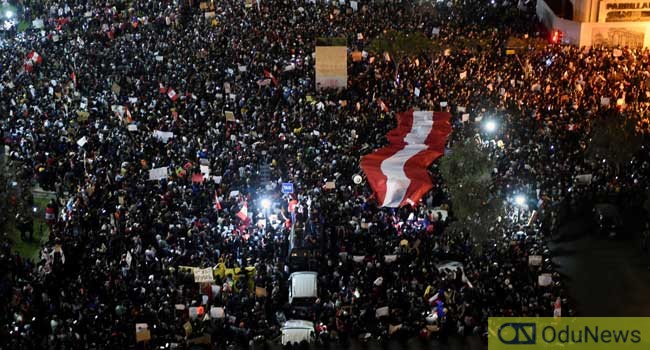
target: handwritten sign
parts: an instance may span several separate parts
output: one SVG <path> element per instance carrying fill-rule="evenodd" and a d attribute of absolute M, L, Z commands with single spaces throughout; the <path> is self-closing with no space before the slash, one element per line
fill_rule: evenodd
<path fill-rule="evenodd" d="M 213 272 L 211 267 L 207 267 L 209 268 L 201 269 L 194 269 L 193 271 L 195 282 L 200 283 L 209 283 L 214 281 L 214 279 Z"/>

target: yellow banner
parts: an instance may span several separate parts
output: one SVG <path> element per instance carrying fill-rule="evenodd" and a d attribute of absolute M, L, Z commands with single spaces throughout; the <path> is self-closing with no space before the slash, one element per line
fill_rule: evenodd
<path fill-rule="evenodd" d="M 493 350 L 527 350 L 550 349 L 581 350 L 640 350 L 650 349 L 650 318 L 640 317 L 579 317 L 575 318 L 565 317 L 554 318 L 550 317 L 533 318 L 515 317 L 490 317 L 488 321 L 488 349 Z"/>

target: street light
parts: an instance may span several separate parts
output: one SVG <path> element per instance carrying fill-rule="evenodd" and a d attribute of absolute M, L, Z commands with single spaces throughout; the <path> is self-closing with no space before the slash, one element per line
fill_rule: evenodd
<path fill-rule="evenodd" d="M 497 130 L 497 123 L 493 120 L 489 120 L 485 123 L 484 127 L 486 131 L 491 133 Z"/>
<path fill-rule="evenodd" d="M 261 203 L 263 208 L 268 210 L 269 209 L 271 205 L 271 201 L 270 200 L 265 198 L 266 199 L 262 199 Z"/>
<path fill-rule="evenodd" d="M 524 205 L 526 201 L 526 197 L 524 195 L 518 194 L 520 195 L 516 195 L 514 200 L 517 205 L 522 206 Z"/>
<path fill-rule="evenodd" d="M 13 11 L 9 10 L 8 9 L 5 13 L 5 17 L 9 19 L 13 18 L 14 14 Z"/>

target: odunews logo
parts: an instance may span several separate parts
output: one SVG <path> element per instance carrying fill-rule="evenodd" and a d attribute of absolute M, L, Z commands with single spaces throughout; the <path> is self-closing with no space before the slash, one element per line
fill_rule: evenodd
<path fill-rule="evenodd" d="M 587 318 L 520 318 L 497 317 L 488 319 L 488 349 L 493 350 L 526 350 L 549 349 L 591 350 L 601 350 L 650 349 L 650 318 Z"/>

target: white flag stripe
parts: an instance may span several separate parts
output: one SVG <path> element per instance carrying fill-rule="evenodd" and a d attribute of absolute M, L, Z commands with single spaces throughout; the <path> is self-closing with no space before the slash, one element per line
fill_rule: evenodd
<path fill-rule="evenodd" d="M 385 160 L 381 164 L 381 171 L 387 177 L 386 186 L 386 194 L 382 206 L 387 207 L 398 207 L 404 198 L 411 181 L 404 172 L 404 168 L 407 161 L 418 153 L 428 148 L 425 141 L 431 131 L 433 124 L 432 111 L 417 111 L 413 113 L 413 121 L 411 131 L 405 136 L 404 140 L 407 144 L 404 148 Z"/>

